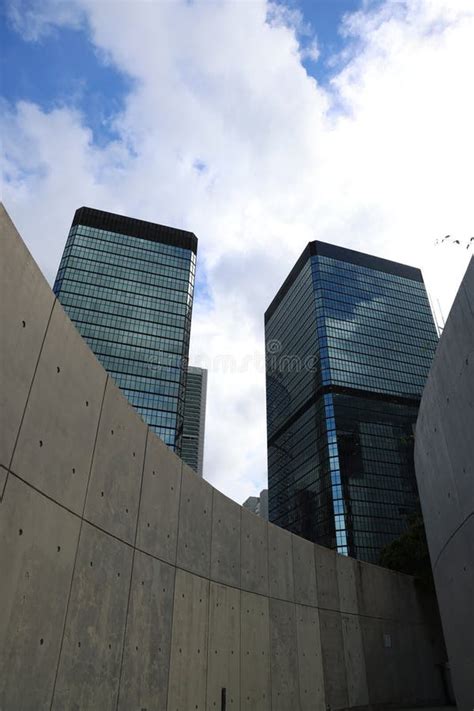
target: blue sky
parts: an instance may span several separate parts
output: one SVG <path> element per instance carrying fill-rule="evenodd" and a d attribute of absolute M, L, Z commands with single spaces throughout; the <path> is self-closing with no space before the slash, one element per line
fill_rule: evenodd
<path fill-rule="evenodd" d="M 60 28 L 37 41 L 27 41 L 14 29 L 6 16 L 6 6 L 3 8 L 0 39 L 2 50 L 0 55 L 1 93 L 3 98 L 12 103 L 22 100 L 35 102 L 47 110 L 59 105 L 75 106 L 87 116 L 87 120 L 98 142 L 114 137 L 110 119 L 123 108 L 124 99 L 132 84 L 131 79 L 100 58 L 90 41 L 87 29 Z"/>
<path fill-rule="evenodd" d="M 4 100 L 13 103 L 22 100 L 35 102 L 46 110 L 63 105 L 74 106 L 84 114 L 98 144 L 117 137 L 113 127 L 113 117 L 123 109 L 125 98 L 133 85 L 132 79 L 105 60 L 104 55 L 96 50 L 91 41 L 89 28 L 83 22 L 79 28 L 57 27 L 38 39 L 25 39 L 13 25 L 8 15 L 9 2 L 5 2 L 1 10 L 0 43 L 2 50 L 0 57 L 1 95 Z M 303 64 L 307 72 L 323 84 L 327 83 L 335 70 L 330 61 L 344 49 L 346 43 L 339 31 L 344 14 L 359 10 L 364 0 L 291 0 L 281 6 L 301 13 L 303 30 L 298 36 L 303 48 L 309 46 L 316 36 L 319 53 L 318 61 L 303 57 Z"/>
<path fill-rule="evenodd" d="M 1 197 L 37 263 L 52 284 L 75 209 L 83 204 L 193 231 L 198 235 L 197 288 L 191 337 L 191 362 L 209 368 L 205 477 L 237 502 L 259 492 L 266 484 L 266 445 L 263 313 L 309 239 L 319 239 L 421 267 L 433 299 L 446 316 L 470 254 L 445 244 L 435 247 L 435 241 L 447 233 L 465 240 L 473 234 L 472 189 L 474 98 L 471 90 L 474 61 L 474 5 L 472 0 L 291 0 L 275 9 L 260 0 L 7 0 L 3 5 L 1 36 Z M 351 33 L 344 38 L 338 30 L 344 16 Z"/>

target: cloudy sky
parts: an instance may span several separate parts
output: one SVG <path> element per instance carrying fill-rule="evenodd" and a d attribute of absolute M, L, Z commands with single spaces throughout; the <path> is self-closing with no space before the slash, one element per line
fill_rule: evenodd
<path fill-rule="evenodd" d="M 266 460 L 263 313 L 308 240 L 320 239 L 421 267 L 436 311 L 446 317 L 470 255 L 464 244 L 474 233 L 474 100 L 472 69 L 474 65 L 474 0 L 289 0 L 285 2 L 247 0 L 6 0 L 1 20 L 2 199 L 46 277 L 52 284 L 75 208 L 86 205 L 191 230 L 199 237 L 198 278 L 192 329 L 191 361 L 209 367 L 205 477 L 238 502 L 266 487 Z M 462 243 L 435 245 L 435 240 L 448 234 Z"/>

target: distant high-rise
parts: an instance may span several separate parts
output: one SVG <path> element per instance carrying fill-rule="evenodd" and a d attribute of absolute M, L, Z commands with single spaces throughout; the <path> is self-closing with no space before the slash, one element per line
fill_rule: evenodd
<path fill-rule="evenodd" d="M 248 497 L 242 505 L 244 507 L 268 521 L 268 489 L 263 489 L 260 493 L 259 497 L 254 496 Z"/>
<path fill-rule="evenodd" d="M 197 237 L 189 232 L 89 208 L 83 207 L 76 211 L 54 285 L 54 291 L 63 307 L 104 367 L 151 428 L 177 453 L 181 455 L 186 380 L 197 246 Z"/>
<path fill-rule="evenodd" d="M 182 450 L 181 457 L 199 476 L 203 476 L 203 462 L 205 431 L 206 400 L 207 390 L 207 369 L 189 366 L 188 371 L 185 398 L 184 420 Z"/>
<path fill-rule="evenodd" d="M 413 460 L 413 430 L 421 396 L 438 339 L 420 270 L 315 240 L 306 247 L 265 314 L 269 496 L 269 520 L 311 540 L 363 560 L 377 562 L 380 549 L 406 529 L 408 515 L 418 510 L 418 498 Z"/>

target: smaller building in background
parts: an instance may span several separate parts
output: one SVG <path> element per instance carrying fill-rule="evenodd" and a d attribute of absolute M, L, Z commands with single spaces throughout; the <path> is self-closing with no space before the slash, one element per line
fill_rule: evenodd
<path fill-rule="evenodd" d="M 203 462 L 205 431 L 206 397 L 207 391 L 207 370 L 202 368 L 189 366 L 188 369 L 185 396 L 183 435 L 181 457 L 199 476 L 203 476 Z"/>
<path fill-rule="evenodd" d="M 252 496 L 247 498 L 243 504 L 243 508 L 244 507 L 263 518 L 263 519 L 268 520 L 268 489 L 265 489 L 260 492 L 260 497 Z"/>

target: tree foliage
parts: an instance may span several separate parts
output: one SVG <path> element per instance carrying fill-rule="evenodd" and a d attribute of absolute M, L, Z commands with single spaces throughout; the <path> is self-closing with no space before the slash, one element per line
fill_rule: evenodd
<path fill-rule="evenodd" d="M 382 549 L 379 560 L 381 566 L 400 572 L 412 575 L 423 588 L 434 589 L 434 585 L 431 565 L 423 520 L 421 514 L 417 513 L 410 516 L 408 529 L 400 536 Z"/>

